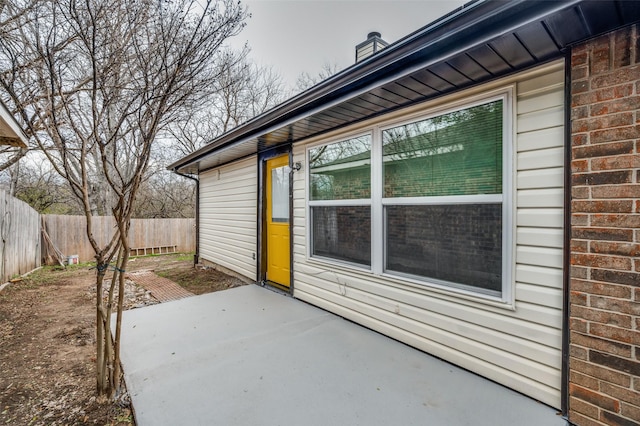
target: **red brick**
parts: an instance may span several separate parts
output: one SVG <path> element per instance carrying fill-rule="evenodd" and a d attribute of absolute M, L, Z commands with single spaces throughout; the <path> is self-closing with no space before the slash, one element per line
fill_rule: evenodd
<path fill-rule="evenodd" d="M 624 112 L 622 113 L 602 116 L 595 118 L 588 118 L 579 120 L 575 119 L 572 122 L 572 130 L 574 133 L 578 133 L 609 128 L 615 127 L 632 125 L 635 121 L 633 112 Z M 629 85 L 632 90 L 633 86 Z"/>
<path fill-rule="evenodd" d="M 640 302 L 640 287 L 638 287 L 634 289 L 633 300 L 637 302 Z"/>
<path fill-rule="evenodd" d="M 583 414 L 589 417 L 594 418 L 598 418 L 600 409 L 596 406 L 583 401 L 583 400 L 577 398 L 571 397 L 569 403 L 572 411 Z"/>
<path fill-rule="evenodd" d="M 590 390 L 574 384 L 570 383 L 569 387 L 569 391 L 570 395 L 597 406 L 607 410 L 618 411 L 619 409 L 620 403 L 616 400 L 605 395 L 601 393 Z"/>
<path fill-rule="evenodd" d="M 610 70 L 610 55 L 611 51 L 608 45 L 606 46 L 600 46 L 594 50 L 591 54 L 591 58 L 590 71 L 593 74 L 597 74 L 606 72 Z"/>
<path fill-rule="evenodd" d="M 640 126 L 633 126 L 618 127 L 592 131 L 590 134 L 590 143 L 595 144 L 635 139 L 640 135 Z"/>
<path fill-rule="evenodd" d="M 572 120 L 576 120 L 583 119 L 589 117 L 589 107 L 587 106 L 575 106 L 571 108 L 571 118 Z"/>
<path fill-rule="evenodd" d="M 193 294 L 169 279 L 157 276 L 155 273 L 147 271 L 142 271 L 129 274 L 128 277 L 137 284 L 143 287 L 151 292 L 152 296 L 161 302 L 176 300 L 186 297 L 193 296 Z"/>
<path fill-rule="evenodd" d="M 640 422 L 640 406 L 637 405 L 640 404 L 640 395 L 637 401 L 635 401 L 635 404 L 631 404 L 623 402 L 621 405 L 621 412 L 620 410 L 621 415 L 634 420 Z"/>
<path fill-rule="evenodd" d="M 609 34 L 605 34 L 596 38 L 594 38 L 587 43 L 586 42 L 586 46 L 588 50 L 593 51 L 604 49 L 609 49 L 611 42 L 611 37 Z"/>
<path fill-rule="evenodd" d="M 635 377 L 633 380 L 633 384 L 632 388 L 637 391 L 640 391 L 640 377 Z"/>
<path fill-rule="evenodd" d="M 587 106 L 596 103 L 597 101 L 596 93 L 591 91 L 585 91 L 585 92 L 573 94 L 571 98 L 571 107 L 574 108 L 582 106 Z M 572 125 L 573 132 L 580 132 L 579 128 L 574 128 Z"/>
<path fill-rule="evenodd" d="M 640 66 L 633 66 L 622 69 L 620 69 L 598 76 L 591 78 L 591 88 L 594 89 L 622 84 L 640 79 Z"/>
<path fill-rule="evenodd" d="M 611 100 L 589 105 L 589 112 L 591 116 L 597 116 L 622 112 L 627 111 L 633 111 L 640 108 L 640 96 L 630 96 L 625 98 Z"/>
<path fill-rule="evenodd" d="M 591 227 L 584 227 L 574 226 L 572 230 L 572 238 L 590 240 L 603 240 L 614 241 L 633 242 L 633 229 L 617 228 Z"/>
<path fill-rule="evenodd" d="M 598 309 L 600 309 L 632 315 L 640 315 L 640 304 L 629 299 L 621 299 L 595 295 L 591 295 L 589 299 L 589 306 Z"/>
<path fill-rule="evenodd" d="M 640 214 L 624 214 L 620 215 L 616 214 L 595 214 L 590 216 L 591 225 L 595 227 L 629 228 L 640 228 Z"/>
<path fill-rule="evenodd" d="M 634 376 L 640 375 L 640 362 L 633 360 L 597 351 L 593 350 L 589 350 L 589 360 L 593 363 L 607 367 L 619 372 L 624 372 Z M 601 388 L 604 386 L 601 382 Z"/>
<path fill-rule="evenodd" d="M 574 173 L 572 176 L 572 185 L 598 185 L 615 184 L 630 183 L 632 180 L 632 172 L 628 170 L 621 170 L 617 171 L 598 172 L 584 173 Z"/>
<path fill-rule="evenodd" d="M 636 256 L 640 256 L 640 244 L 634 243 L 620 243 L 612 242 L 594 241 L 590 244 L 589 251 L 593 253 L 627 256 L 635 257 Z"/>
<path fill-rule="evenodd" d="M 628 403 L 640 403 L 640 393 L 629 388 L 625 388 L 605 382 L 601 382 L 601 391 L 615 398 Z"/>
<path fill-rule="evenodd" d="M 631 64 L 631 39 L 629 31 L 617 31 L 614 35 L 613 63 L 613 69 L 624 67 Z"/>
<path fill-rule="evenodd" d="M 636 63 L 640 62 L 640 41 L 639 30 L 637 25 L 634 25 L 633 30 L 632 42 L 632 46 L 631 48 L 633 52 L 632 57 L 632 63 Z M 633 57 L 635 57 L 635 61 L 633 61 Z"/>
<path fill-rule="evenodd" d="M 580 318 L 591 322 L 595 322 L 623 328 L 632 328 L 632 316 L 603 310 L 594 309 L 590 307 L 582 306 L 573 306 L 571 309 L 571 317 Z M 627 357 L 631 357 L 631 348 L 627 346 L 621 347 L 618 349 L 628 354 Z M 587 347 L 598 349 L 598 348 L 590 345 Z"/>
<path fill-rule="evenodd" d="M 581 144 L 576 144 L 576 135 L 573 136 L 574 142 L 574 146 L 572 149 L 573 158 L 578 159 L 584 158 L 603 157 L 618 155 L 632 154 L 634 151 L 634 142 L 632 141 L 615 142 L 603 144 L 588 145 L 588 137 L 584 137 L 585 143 L 581 146 L 577 146 Z"/>
<path fill-rule="evenodd" d="M 600 420 L 605 422 L 607 425 L 614 426 L 639 426 L 636 422 L 622 417 L 616 414 L 612 413 L 608 411 L 602 411 L 601 414 Z"/>
<path fill-rule="evenodd" d="M 627 257 L 592 254 L 575 253 L 571 255 L 571 264 L 601 268 L 630 271 L 632 268 L 632 264 L 631 259 Z"/>
<path fill-rule="evenodd" d="M 592 104 L 627 97 L 633 95 L 634 91 L 634 85 L 631 83 L 626 82 L 626 83 L 615 86 L 608 87 L 577 94 L 572 97 L 572 105 L 576 106 Z M 610 125 L 602 127 L 615 127 L 614 125 Z"/>
<path fill-rule="evenodd" d="M 573 160 L 571 164 L 572 168 L 572 173 L 576 173 L 589 171 L 589 161 L 585 159 L 581 159 L 583 160 Z"/>
<path fill-rule="evenodd" d="M 640 332 L 632 330 L 616 327 L 598 323 L 589 323 L 589 333 L 596 336 L 615 341 L 635 345 L 640 345 Z M 632 370 L 638 373 L 629 373 L 640 375 L 640 363 Z M 613 365 L 599 363 L 602 365 L 618 370 L 619 367 Z M 595 362 L 591 358 L 594 352 L 590 352 L 590 358 L 592 362 Z"/>
<path fill-rule="evenodd" d="M 585 214 L 572 214 L 571 217 L 571 222 L 572 226 L 585 226 L 589 225 L 589 215 Z"/>
<path fill-rule="evenodd" d="M 629 387 L 631 383 L 631 376 L 628 374 L 606 368 L 584 361 L 576 359 L 571 359 L 571 369 L 574 371 L 599 379 L 625 387 Z"/>
<path fill-rule="evenodd" d="M 590 163 L 591 169 L 592 171 L 603 170 L 626 169 L 636 168 L 640 167 L 640 155 L 636 154 L 629 155 L 623 155 L 611 157 L 597 158 L 592 159 Z"/>
<path fill-rule="evenodd" d="M 586 348 L 574 345 L 570 345 L 569 348 L 569 356 L 578 359 L 585 361 L 589 360 L 588 359 L 588 351 Z M 596 390 L 598 389 L 597 387 Z"/>
<path fill-rule="evenodd" d="M 570 269 L 570 276 L 573 280 L 573 278 L 580 279 L 587 279 L 588 275 L 588 268 L 581 267 L 577 266 L 571 266 Z"/>
<path fill-rule="evenodd" d="M 582 319 L 573 317 L 573 315 L 569 318 L 569 322 L 570 330 L 573 331 L 583 333 L 587 333 L 588 329 L 587 327 L 588 323 L 587 321 Z M 571 311 L 577 306 L 573 304 L 570 308 Z"/>
<path fill-rule="evenodd" d="M 570 291 L 570 303 L 574 305 L 588 306 L 587 305 L 587 294 L 574 291 Z"/>
<path fill-rule="evenodd" d="M 608 186 L 604 185 L 592 188 L 592 197 L 601 199 L 612 198 L 620 199 L 621 198 L 640 198 L 640 184 L 630 184 L 626 185 L 610 185 Z M 632 176 L 629 175 L 630 181 Z"/>
<path fill-rule="evenodd" d="M 572 138 L 572 146 L 575 147 L 585 145 L 589 143 L 588 134 L 584 133 L 585 134 L 573 134 L 571 138 Z"/>
<path fill-rule="evenodd" d="M 585 253 L 589 251 L 589 244 L 587 241 L 583 240 L 571 240 L 571 250 L 572 252 L 576 252 Z"/>
<path fill-rule="evenodd" d="M 574 94 L 583 93 L 588 91 L 589 89 L 589 82 L 585 80 L 580 80 L 582 81 L 573 81 L 571 85 L 571 93 Z"/>
<path fill-rule="evenodd" d="M 573 186 L 571 189 L 572 199 L 589 199 L 590 195 L 590 187 L 585 186 L 581 187 L 577 186 Z"/>
<path fill-rule="evenodd" d="M 635 286 L 640 286 L 640 273 L 632 271 L 630 272 L 615 271 L 611 271 L 603 269 L 596 269 L 591 272 L 591 279 L 596 281 L 600 281 Z"/>
<path fill-rule="evenodd" d="M 571 64 L 572 69 L 580 65 L 586 65 L 588 61 L 588 55 L 586 51 L 586 50 L 575 52 L 577 51 L 572 51 Z"/>
<path fill-rule="evenodd" d="M 606 283 L 577 280 L 571 280 L 571 290 L 574 291 L 588 293 L 593 295 L 606 296 L 614 298 L 627 299 L 631 300 L 632 294 L 632 288 L 628 286 Z"/>
<path fill-rule="evenodd" d="M 582 415 L 574 411 L 569 411 L 569 419 L 572 425 L 587 426 L 606 426 L 605 424 L 588 417 Z"/>
<path fill-rule="evenodd" d="M 572 79 L 573 81 L 587 78 L 589 74 L 588 67 L 584 66 L 580 67 L 579 67 L 572 69 Z"/>
<path fill-rule="evenodd" d="M 630 358 L 631 356 L 632 349 L 630 345 L 614 342 L 599 338 L 579 333 L 571 333 L 571 343 L 574 345 L 585 348 L 597 350 L 606 353 L 620 356 Z"/>
<path fill-rule="evenodd" d="M 634 204 L 632 200 L 591 200 L 587 201 L 579 200 L 575 200 L 571 202 L 573 212 L 596 213 L 632 213 L 634 208 Z"/>
<path fill-rule="evenodd" d="M 599 390 L 599 385 L 600 381 L 593 377 L 580 373 L 574 369 L 570 367 L 570 381 L 578 385 L 594 390 Z"/>

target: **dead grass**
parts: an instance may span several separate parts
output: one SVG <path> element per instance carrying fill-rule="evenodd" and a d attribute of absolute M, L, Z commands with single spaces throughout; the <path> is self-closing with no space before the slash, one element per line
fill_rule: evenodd
<path fill-rule="evenodd" d="M 65 268 L 45 267 L 19 282 L 13 283 L 0 292 L 0 391 L 0 424 L 24 425 L 79 425 L 83 424 L 126 425 L 134 423 L 126 394 L 116 401 L 103 401 L 95 396 L 95 300 L 95 272 L 89 263 Z M 150 270 L 179 283 L 193 293 L 201 294 L 237 286 L 243 283 L 218 271 L 194 269 L 191 255 L 165 255 L 132 259 L 128 271 Z"/>

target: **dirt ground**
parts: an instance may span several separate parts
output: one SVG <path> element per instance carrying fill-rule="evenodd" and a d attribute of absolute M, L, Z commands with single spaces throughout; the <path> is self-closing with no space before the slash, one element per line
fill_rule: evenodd
<path fill-rule="evenodd" d="M 126 391 L 114 401 L 104 401 L 95 396 L 95 270 L 89 270 L 90 265 L 73 265 L 66 269 L 47 267 L 32 273 L 21 281 L 12 283 L 0 292 L 0 424 L 23 425 L 76 425 L 87 424 L 110 425 L 133 425 L 132 408 Z M 150 270 L 181 285 L 193 293 L 201 294 L 245 284 L 239 280 L 214 270 L 194 268 L 191 255 L 165 255 L 132 259 L 128 271 Z"/>

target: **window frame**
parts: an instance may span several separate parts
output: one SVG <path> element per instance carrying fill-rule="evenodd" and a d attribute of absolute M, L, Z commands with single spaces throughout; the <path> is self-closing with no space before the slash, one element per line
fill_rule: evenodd
<path fill-rule="evenodd" d="M 475 300 L 498 304 L 511 309 L 515 306 L 515 284 L 513 278 L 515 267 L 515 227 L 514 223 L 515 209 L 515 122 L 516 118 L 515 95 L 515 84 L 511 84 L 464 99 L 457 99 L 435 107 L 367 126 L 364 130 L 337 136 L 327 140 L 308 145 L 305 149 L 305 163 L 309 164 L 309 153 L 311 149 L 360 136 L 371 135 L 371 197 L 367 200 L 326 200 L 310 201 L 310 169 L 305 173 L 306 205 L 306 230 L 307 260 L 369 272 L 374 276 L 398 284 L 412 284 L 424 289 L 431 289 L 451 295 L 463 295 Z M 408 197 L 384 198 L 384 174 L 382 135 L 385 130 L 484 104 L 502 100 L 502 193 L 421 197 Z M 502 203 L 502 284 L 500 294 L 472 286 L 394 271 L 386 271 L 387 258 L 386 223 L 386 207 L 396 205 L 426 205 L 461 204 Z M 311 224 L 311 207 L 315 205 L 369 205 L 371 209 L 371 267 L 312 254 L 313 238 Z"/>
<path fill-rule="evenodd" d="M 311 150 L 361 137 L 369 136 L 371 145 L 369 150 L 373 151 L 374 137 L 374 132 L 372 128 L 367 130 L 345 135 L 341 135 L 335 138 L 315 144 L 307 146 L 305 150 L 305 162 L 308 166 L 305 175 L 305 184 L 306 194 L 305 201 L 306 209 L 305 213 L 306 223 L 306 251 L 307 259 L 319 260 L 331 264 L 342 265 L 364 271 L 371 271 L 374 260 L 371 258 L 371 264 L 369 265 L 313 254 L 314 240 L 312 218 L 312 207 L 335 207 L 368 206 L 372 211 L 372 196 L 371 191 L 373 186 L 373 182 L 370 183 L 370 198 L 325 200 L 311 200 L 311 175 L 310 154 Z M 373 222 L 371 225 L 371 245 L 373 251 Z M 370 173 L 373 166 L 373 159 L 370 157 Z"/>

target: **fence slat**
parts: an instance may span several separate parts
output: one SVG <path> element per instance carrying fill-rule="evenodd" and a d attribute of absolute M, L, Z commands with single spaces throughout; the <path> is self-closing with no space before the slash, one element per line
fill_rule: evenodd
<path fill-rule="evenodd" d="M 14 276 L 24 274 L 40 266 L 41 261 L 40 214 L 22 201 L 10 196 L 4 191 L 0 189 L 0 284 L 6 282 Z"/>
<path fill-rule="evenodd" d="M 131 248 L 136 249 L 169 247 L 174 247 L 177 252 L 191 252 L 195 250 L 195 219 L 132 219 L 129 235 Z M 81 262 L 94 260 L 94 251 L 86 235 L 86 218 L 82 216 L 50 215 L 43 215 L 44 220 L 47 231 L 53 243 L 65 256 L 78 255 Z M 113 236 L 116 229 L 114 217 L 92 217 L 92 231 L 95 239 L 102 248 Z"/>

